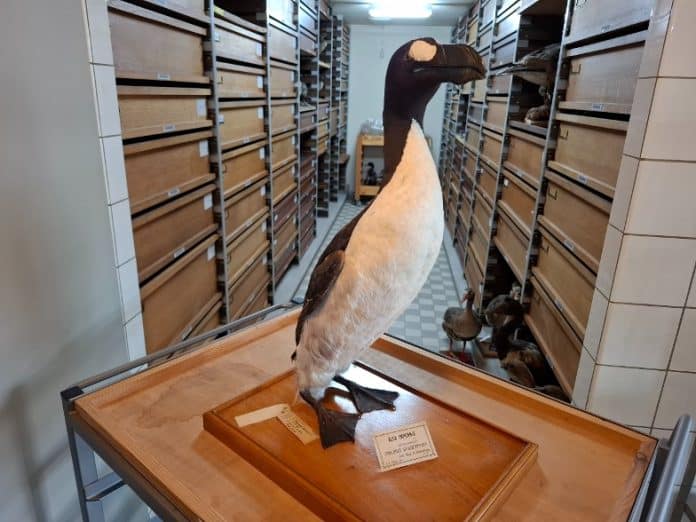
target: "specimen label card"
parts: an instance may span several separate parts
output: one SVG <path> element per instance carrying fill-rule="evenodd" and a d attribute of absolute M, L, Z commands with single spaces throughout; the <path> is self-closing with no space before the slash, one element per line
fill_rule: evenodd
<path fill-rule="evenodd" d="M 386 471 L 437 458 L 437 453 L 426 423 L 423 421 L 392 430 L 375 434 L 373 438 L 380 467 L 380 471 Z"/>
<path fill-rule="evenodd" d="M 305 445 L 319 438 L 309 425 L 308 425 L 287 406 L 277 415 L 278 420 Z"/>

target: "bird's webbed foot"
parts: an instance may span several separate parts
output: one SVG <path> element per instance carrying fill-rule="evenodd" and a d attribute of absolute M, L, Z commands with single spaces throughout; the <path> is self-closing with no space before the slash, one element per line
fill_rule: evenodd
<path fill-rule="evenodd" d="M 387 409 L 394 410 L 395 408 L 394 402 L 398 397 L 398 392 L 392 391 L 382 390 L 364 387 L 340 375 L 335 375 L 334 380 L 347 388 L 349 392 L 357 410 L 361 413 Z"/>
<path fill-rule="evenodd" d="M 321 443 L 324 449 L 328 448 L 340 442 L 353 442 L 355 438 L 355 431 L 360 415 L 331 410 L 325 407 L 320 400 L 316 399 L 306 390 L 300 392 L 301 397 L 316 411 L 319 426 Z"/>

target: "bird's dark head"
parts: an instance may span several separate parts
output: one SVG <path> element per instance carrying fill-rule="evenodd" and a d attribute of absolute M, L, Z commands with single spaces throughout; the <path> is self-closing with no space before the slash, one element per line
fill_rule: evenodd
<path fill-rule="evenodd" d="M 385 84 L 385 120 L 390 114 L 417 120 L 422 126 L 422 117 L 426 106 L 441 84 L 448 82 L 462 84 L 485 77 L 485 68 L 479 54 L 470 46 L 463 44 L 440 44 L 432 38 L 421 38 L 409 42 L 400 47 L 393 55 L 388 66 Z"/>
<path fill-rule="evenodd" d="M 472 305 L 475 298 L 475 293 L 473 289 L 468 289 L 466 293 L 463 296 L 461 302 L 464 303 L 472 303 Z"/>

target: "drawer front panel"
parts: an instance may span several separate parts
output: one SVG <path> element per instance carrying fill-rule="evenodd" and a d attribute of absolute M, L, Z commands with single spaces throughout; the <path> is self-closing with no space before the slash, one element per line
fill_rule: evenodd
<path fill-rule="evenodd" d="M 472 101 L 480 103 L 483 103 L 484 101 L 487 88 L 487 83 L 485 79 L 480 79 L 482 80 L 477 80 L 473 82 L 472 93 L 473 91 L 472 97 Z"/>
<path fill-rule="evenodd" d="M 265 146 L 267 142 L 263 141 L 258 144 L 254 144 L 246 146 L 223 155 L 223 185 L 226 198 L 244 188 L 249 186 L 254 183 L 267 176 Z"/>
<path fill-rule="evenodd" d="M 192 193 L 181 197 L 138 217 L 133 219 L 133 230 L 136 258 L 140 281 L 145 280 L 184 254 L 216 229 L 213 213 L 213 186 L 208 185 Z"/>
<path fill-rule="evenodd" d="M 126 174 L 131 211 L 139 212 L 211 180 L 208 152 L 208 138 L 212 136 L 212 132 L 206 131 L 198 133 L 128 145 L 124 146 Z"/>
<path fill-rule="evenodd" d="M 129 13 L 113 8 L 109 9 L 109 22 L 116 77 L 153 80 L 171 80 L 200 82 L 205 81 L 203 62 L 203 41 L 204 31 L 200 31 L 198 27 L 183 23 L 164 15 L 154 15 L 163 20 L 171 20 L 180 27 L 158 22 L 147 17 L 155 14 L 144 9 L 133 6 L 128 7 L 136 13 Z M 137 16 L 137 13 L 145 13 L 145 16 Z"/>
<path fill-rule="evenodd" d="M 315 56 L 316 54 L 316 40 L 309 36 L 303 31 L 300 31 L 299 36 L 300 45 L 300 49 L 310 55 Z"/>
<path fill-rule="evenodd" d="M 297 210 L 297 195 L 293 193 L 290 193 L 286 196 L 274 206 L 272 221 L 275 232 L 292 216 L 296 214 Z"/>
<path fill-rule="evenodd" d="M 470 248 L 468 248 L 468 253 L 465 265 L 465 274 L 469 287 L 475 290 L 476 294 L 474 304 L 477 309 L 480 309 L 482 298 L 483 278 L 483 274 L 474 257 Z"/>
<path fill-rule="evenodd" d="M 489 203 L 495 202 L 498 190 L 497 187 L 497 174 L 491 167 L 486 164 L 482 164 L 481 173 L 479 180 L 479 186 L 481 190 L 489 199 Z"/>
<path fill-rule="evenodd" d="M 493 31 L 490 29 L 485 31 L 480 34 L 479 41 L 477 45 L 477 48 L 479 51 L 488 49 L 492 41 L 492 37 Z"/>
<path fill-rule="evenodd" d="M 525 322 L 530 328 L 538 344 L 549 360 L 562 387 L 567 394 L 572 394 L 580 357 L 580 342 L 574 335 L 563 319 L 559 316 L 549 298 L 533 278 L 533 291 L 528 313 L 525 317 Z"/>
<path fill-rule="evenodd" d="M 241 66 L 228 66 L 218 66 L 217 73 L 218 92 L 221 99 L 228 98 L 265 98 L 264 81 L 265 72 L 263 69 Z"/>
<path fill-rule="evenodd" d="M 480 17 L 480 27 L 486 27 L 489 23 L 493 21 L 495 13 L 497 2 L 496 0 L 490 0 L 482 7 Z"/>
<path fill-rule="evenodd" d="M 296 188 L 297 184 L 296 177 L 296 167 L 294 166 L 285 169 L 281 172 L 274 174 L 273 187 L 274 197 L 276 200 L 285 196 L 292 190 Z"/>
<path fill-rule="evenodd" d="M 322 103 L 318 104 L 318 120 L 321 121 L 327 119 L 329 116 L 329 104 L 327 103 Z"/>
<path fill-rule="evenodd" d="M 627 124 L 623 122 L 616 122 L 623 129 L 613 129 L 595 125 L 603 120 L 599 118 L 576 117 L 576 121 L 561 121 L 555 159 L 549 163 L 552 167 L 580 182 L 588 185 L 606 195 L 613 196 L 625 142 Z M 566 119 L 566 115 L 559 115 Z"/>
<path fill-rule="evenodd" d="M 511 131 L 508 133 L 509 139 L 507 158 L 505 162 L 505 167 L 512 171 L 515 175 L 536 186 L 538 186 L 542 168 L 542 160 L 544 148 L 543 140 L 525 134 L 517 131 Z"/>
<path fill-rule="evenodd" d="M 305 129 L 309 128 L 315 124 L 316 112 L 312 111 L 301 112 L 300 119 L 300 128 Z"/>
<path fill-rule="evenodd" d="M 268 14 L 277 20 L 291 27 L 294 27 L 294 14 L 295 2 L 292 0 L 267 0 L 267 8 Z"/>
<path fill-rule="evenodd" d="M 548 173 L 549 182 L 547 188 L 544 215 L 539 218 L 544 226 L 550 230 L 567 248 L 573 252 L 592 269 L 597 272 L 600 260 L 609 219 L 611 204 L 607 201 L 571 183 L 560 177 Z"/>
<path fill-rule="evenodd" d="M 475 194 L 474 209 L 474 216 L 485 236 L 488 237 L 491 231 L 492 209 L 478 191 Z"/>
<path fill-rule="evenodd" d="M 299 22 L 300 26 L 311 33 L 311 34 L 316 35 L 316 12 L 312 13 L 301 4 L 298 12 L 299 18 Z"/>
<path fill-rule="evenodd" d="M 512 75 L 506 74 L 507 75 L 496 76 L 490 77 L 488 81 L 488 94 L 499 95 L 506 95 L 510 93 L 512 81 Z"/>
<path fill-rule="evenodd" d="M 509 218 L 503 212 L 499 212 L 495 240 L 495 244 L 509 266 L 519 281 L 523 280 L 526 267 L 526 263 L 527 243 L 520 232 L 512 228 L 515 226 Z"/>
<path fill-rule="evenodd" d="M 265 179 L 235 195 L 226 202 L 226 206 L 225 215 L 227 239 L 231 240 L 240 234 L 267 212 L 268 208 L 266 200 L 266 192 Z"/>
<path fill-rule="evenodd" d="M 480 132 L 477 128 L 473 127 L 467 129 L 466 143 L 470 146 L 471 150 L 477 151 L 479 150 Z"/>
<path fill-rule="evenodd" d="M 297 229 L 297 218 L 293 217 L 284 224 L 275 235 L 274 240 L 274 246 L 284 251 L 290 243 L 296 239 L 298 230 Z"/>
<path fill-rule="evenodd" d="M 297 247 L 296 243 L 291 243 L 285 251 L 280 252 L 280 253 L 275 264 L 275 270 L 276 284 L 280 281 L 287 271 L 293 260 L 297 254 Z"/>
<path fill-rule="evenodd" d="M 259 220 L 236 239 L 228 245 L 228 279 L 233 285 L 238 279 L 253 263 L 260 255 L 268 249 L 270 242 L 267 229 L 266 216 L 262 216 Z"/>
<path fill-rule="evenodd" d="M 496 27 L 494 40 L 498 41 L 514 33 L 519 29 L 520 19 L 519 8 L 511 10 L 496 22 Z M 505 9 L 505 7 L 501 7 L 500 13 Z"/>
<path fill-rule="evenodd" d="M 481 154 L 487 158 L 489 162 L 493 163 L 497 167 L 499 164 L 502 151 L 502 136 L 486 131 L 484 133 L 482 150 Z"/>
<path fill-rule="evenodd" d="M 282 105 L 276 105 L 271 106 L 272 117 L 271 115 L 271 124 L 272 132 L 274 135 L 278 133 L 293 129 L 296 127 L 295 122 L 295 108 L 294 104 Z"/>
<path fill-rule="evenodd" d="M 270 306 L 269 302 L 268 293 L 265 289 L 260 291 L 257 296 L 254 300 L 245 311 L 245 315 L 250 315 L 254 313 L 265 309 Z"/>
<path fill-rule="evenodd" d="M 483 104 L 471 103 L 469 107 L 468 119 L 474 122 L 481 123 L 483 115 Z"/>
<path fill-rule="evenodd" d="M 216 26 L 214 36 L 217 55 L 222 58 L 236 60 L 245 63 L 249 63 L 255 65 L 264 65 L 265 63 L 263 56 L 263 37 L 255 33 L 231 24 L 225 23 L 225 27 Z"/>
<path fill-rule="evenodd" d="M 267 259 L 268 253 L 265 253 L 255 260 L 249 268 L 230 289 L 230 314 L 235 318 L 240 317 L 245 308 L 251 303 L 256 296 L 256 292 L 270 282 L 270 276 L 268 268 Z"/>
<path fill-rule="evenodd" d="M 535 198 L 534 191 L 528 188 L 518 179 L 504 170 L 503 172 L 504 178 L 501 199 L 501 203 L 515 223 L 527 236 L 531 235 L 532 226 L 535 203 Z"/>
<path fill-rule="evenodd" d="M 260 139 L 265 136 L 264 121 L 264 110 L 262 105 L 245 105 L 230 103 L 223 103 L 220 107 L 220 113 L 223 119 L 219 126 L 220 133 L 221 147 L 224 150 Z"/>
<path fill-rule="evenodd" d="M 501 132 L 503 131 L 505 126 L 507 113 L 507 99 L 503 97 L 499 98 L 489 98 L 487 101 L 487 108 L 485 122 L 486 122 L 486 126 L 491 127 Z"/>
<path fill-rule="evenodd" d="M 291 63 L 297 63 L 296 55 L 297 43 L 297 38 L 272 25 L 269 25 L 268 30 L 268 38 L 269 54 L 271 58 Z"/>
<path fill-rule="evenodd" d="M 594 290 L 595 278 L 577 259 L 555 240 L 542 227 L 542 237 L 538 255 L 537 265 L 532 269 L 536 278 L 544 287 L 556 306 L 566 318 L 579 338 L 584 338 L 586 325 L 588 319 Z"/>
<path fill-rule="evenodd" d="M 604 33 L 645 21 L 650 18 L 651 10 L 654 6 L 654 0 L 617 0 L 610 2 L 604 2 L 600 0 L 587 0 L 583 2 L 577 2 L 573 14 L 569 37 L 573 40 L 577 40 Z"/>
<path fill-rule="evenodd" d="M 153 353 L 168 346 L 177 339 L 180 334 L 207 303 L 215 296 L 217 289 L 215 243 L 217 236 L 213 236 L 191 251 L 145 285 L 141 292 L 144 329 L 147 353 Z"/>
<path fill-rule="evenodd" d="M 516 44 L 515 38 L 513 37 L 501 42 L 494 44 L 493 53 L 490 66 L 492 68 L 498 68 L 510 64 L 514 61 Z"/>
<path fill-rule="evenodd" d="M 470 248 L 474 253 L 480 268 L 483 270 L 487 263 L 488 253 L 488 241 L 483 231 L 479 229 L 474 221 L 472 228 L 472 231 L 469 244 Z"/>
<path fill-rule="evenodd" d="M 271 64 L 270 70 L 271 78 L 270 82 L 271 88 L 271 96 L 276 97 L 284 97 L 286 98 L 295 97 L 296 93 L 295 79 L 295 75 L 294 71 L 285 68 L 278 65 Z"/>
<path fill-rule="evenodd" d="M 273 169 L 275 170 L 283 166 L 297 158 L 296 149 L 296 137 L 294 133 L 290 133 L 279 136 L 273 140 L 272 151 L 273 149 Z"/>
<path fill-rule="evenodd" d="M 475 152 L 467 151 L 466 155 L 467 154 L 465 162 L 465 169 L 468 176 L 472 178 L 475 177 L 476 173 L 477 156 Z"/>

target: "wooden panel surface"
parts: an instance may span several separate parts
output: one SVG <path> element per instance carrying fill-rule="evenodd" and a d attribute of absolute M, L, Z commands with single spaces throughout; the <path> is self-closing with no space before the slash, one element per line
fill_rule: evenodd
<path fill-rule="evenodd" d="M 240 61 L 254 65 L 265 65 L 265 61 L 263 57 L 263 47 L 266 39 L 261 35 L 247 29 L 239 24 L 233 24 L 216 18 L 216 25 L 214 37 L 215 44 L 218 57 L 230 60 Z"/>
<path fill-rule="evenodd" d="M 500 163 L 503 146 L 502 141 L 502 136 L 496 133 L 484 130 L 483 142 L 481 154 L 491 164 L 493 164 L 497 167 Z"/>
<path fill-rule="evenodd" d="M 481 193 L 486 197 L 491 207 L 497 198 L 498 187 L 497 184 L 497 173 L 487 164 L 482 164 L 481 173 L 479 179 L 479 188 L 481 189 Z"/>
<path fill-rule="evenodd" d="M 509 143 L 507 157 L 504 165 L 512 172 L 534 186 L 538 186 L 542 170 L 542 160 L 544 148 L 544 140 L 536 136 L 516 130 L 512 130 L 508 131 Z"/>
<path fill-rule="evenodd" d="M 252 144 L 229 151 L 222 155 L 223 173 L 223 181 L 224 193 L 226 198 L 260 180 L 268 176 L 268 171 L 266 167 L 266 149 L 267 141 L 263 140 Z"/>
<path fill-rule="evenodd" d="M 295 72 L 293 67 L 279 62 L 272 61 L 270 71 L 271 76 L 270 81 L 271 97 L 289 98 L 296 97 L 296 92 Z"/>
<path fill-rule="evenodd" d="M 220 99 L 231 98 L 265 98 L 265 69 L 261 68 L 223 63 L 218 63 L 217 68 L 217 72 L 218 94 Z"/>
<path fill-rule="evenodd" d="M 488 95 L 505 95 L 509 93 L 511 89 L 512 79 L 512 74 L 507 74 L 503 75 L 489 77 L 487 91 Z"/>
<path fill-rule="evenodd" d="M 492 97 L 487 99 L 487 110 L 485 120 L 485 125 L 490 128 L 499 132 L 502 132 L 505 126 L 507 115 L 507 99 L 503 97 Z"/>
<path fill-rule="evenodd" d="M 499 204 L 504 207 L 510 217 L 520 229 L 529 237 L 531 236 L 536 194 L 534 190 L 503 168 L 503 175 L 504 177 L 501 198 Z"/>
<path fill-rule="evenodd" d="M 513 36 L 502 41 L 496 42 L 493 46 L 493 52 L 490 67 L 493 68 L 499 68 L 503 66 L 508 65 L 514 62 L 516 46 L 517 46 L 517 39 Z"/>
<path fill-rule="evenodd" d="M 268 14 L 274 17 L 274 18 L 290 27 L 294 27 L 295 25 L 294 21 L 295 1 L 291 0 L 267 0 L 267 10 Z"/>
<path fill-rule="evenodd" d="M 318 520 L 311 512 L 233 452 L 229 451 L 203 429 L 202 415 L 222 401 L 248 391 L 274 375 L 290 369 L 297 310 L 261 324 L 78 399 L 76 415 L 120 454 L 190 519 L 217 520 L 233 519 Z M 463 411 L 539 445 L 538 459 L 496 516 L 500 522 L 561 520 L 590 522 L 626 518 L 655 447 L 656 440 L 486 374 L 388 338 L 382 338 L 362 356 L 362 360 L 406 384 L 430 394 Z"/>
<path fill-rule="evenodd" d="M 526 269 L 526 261 L 528 241 L 516 227 L 502 208 L 498 214 L 497 231 L 494 240 L 496 246 L 518 280 L 518 282 L 523 282 Z"/>
<path fill-rule="evenodd" d="M 293 131 L 274 137 L 272 142 L 273 160 L 272 168 L 274 171 L 288 164 L 297 158 L 296 145 L 296 137 Z"/>
<path fill-rule="evenodd" d="M 228 279 L 233 285 L 238 279 L 253 263 L 263 252 L 267 251 L 270 244 L 267 229 L 267 215 L 262 215 L 260 219 L 247 229 L 228 245 L 227 253 L 228 259 Z"/>
<path fill-rule="evenodd" d="M 291 165 L 276 173 L 274 173 L 273 184 L 274 198 L 276 202 L 291 192 L 296 189 L 297 184 L 296 175 L 296 165 Z"/>
<path fill-rule="evenodd" d="M 271 58 L 291 63 L 297 63 L 296 55 L 297 43 L 297 38 L 273 25 L 269 25 L 268 38 L 269 54 Z"/>
<path fill-rule="evenodd" d="M 295 119 L 295 107 L 294 103 L 273 103 L 271 109 L 271 129 L 273 135 L 287 131 L 296 128 Z"/>
<path fill-rule="evenodd" d="M 493 210 L 479 191 L 476 190 L 473 210 L 475 219 L 479 227 L 487 238 L 490 234 L 492 226 Z"/>
<path fill-rule="evenodd" d="M 613 31 L 648 20 L 655 3 L 654 0 L 615 0 L 608 2 L 601 0 L 586 0 L 582 2 L 577 2 L 573 13 L 569 39 L 576 41 L 596 35 Z"/>
<path fill-rule="evenodd" d="M 266 181 L 262 180 L 240 192 L 234 195 L 225 202 L 225 216 L 227 240 L 231 240 L 249 227 L 268 211 L 266 192 Z"/>
<path fill-rule="evenodd" d="M 230 316 L 235 319 L 241 316 L 244 310 L 254 299 L 258 290 L 265 287 L 270 281 L 270 274 L 268 268 L 268 250 L 257 257 L 244 274 L 230 288 L 230 299 L 229 308 Z"/>
<path fill-rule="evenodd" d="M 264 124 L 264 100 L 257 101 L 227 102 L 220 102 L 220 113 L 222 120 L 219 126 L 219 133 L 221 146 L 223 150 L 227 149 L 259 140 L 266 136 Z"/>

